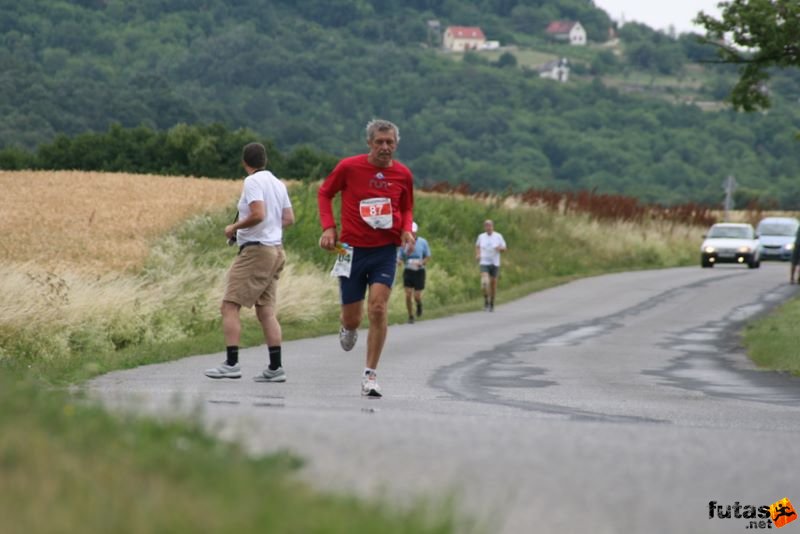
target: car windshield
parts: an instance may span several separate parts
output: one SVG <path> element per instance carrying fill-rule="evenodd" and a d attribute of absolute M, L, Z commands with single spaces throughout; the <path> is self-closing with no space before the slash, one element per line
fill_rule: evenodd
<path fill-rule="evenodd" d="M 715 226 L 710 229 L 708 236 L 710 238 L 723 238 L 746 239 L 752 239 L 753 237 L 751 229 L 746 227 L 726 226 Z"/>
<path fill-rule="evenodd" d="M 787 223 L 766 223 L 759 226 L 759 231 L 760 235 L 779 236 L 789 236 L 794 237 L 797 232 L 797 226 Z"/>

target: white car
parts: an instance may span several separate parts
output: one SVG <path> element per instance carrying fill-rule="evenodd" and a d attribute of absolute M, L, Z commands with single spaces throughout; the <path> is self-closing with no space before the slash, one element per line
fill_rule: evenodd
<path fill-rule="evenodd" d="M 737 223 L 719 223 L 711 226 L 701 246 L 701 266 L 708 269 L 718 263 L 729 263 L 746 264 L 750 269 L 760 267 L 760 246 L 757 234 L 751 224 Z"/>
<path fill-rule="evenodd" d="M 760 248 L 760 257 L 765 260 L 772 259 L 787 261 L 791 259 L 793 251 L 796 235 L 800 226 L 800 222 L 797 218 L 791 217 L 768 217 L 761 220 L 758 225 L 756 231 L 759 236 Z"/>

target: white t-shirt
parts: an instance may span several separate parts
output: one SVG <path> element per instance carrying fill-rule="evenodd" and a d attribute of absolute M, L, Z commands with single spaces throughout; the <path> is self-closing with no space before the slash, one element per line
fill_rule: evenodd
<path fill-rule="evenodd" d="M 494 230 L 491 235 L 485 232 L 480 234 L 476 241 L 476 247 L 479 247 L 480 251 L 480 259 L 479 263 L 482 265 L 491 265 L 500 266 L 500 253 L 497 249 L 498 246 L 505 248 L 506 244 L 502 235 Z"/>
<path fill-rule="evenodd" d="M 238 204 L 239 220 L 247 218 L 251 212 L 249 204 L 255 201 L 263 201 L 265 208 L 265 217 L 263 221 L 252 227 L 237 230 L 237 244 L 240 245 L 246 242 L 259 242 L 266 245 L 282 245 L 282 216 L 284 208 L 291 208 L 291 202 L 285 185 L 270 172 L 263 169 L 245 178 L 242 193 Z"/>

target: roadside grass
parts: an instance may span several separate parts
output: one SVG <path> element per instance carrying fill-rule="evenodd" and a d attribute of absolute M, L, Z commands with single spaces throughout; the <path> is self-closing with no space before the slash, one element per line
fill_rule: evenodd
<path fill-rule="evenodd" d="M 210 438 L 197 422 L 189 420 L 161 422 L 136 417 L 114 416 L 76 396 L 0 374 L 0 474 L 0 515 L 3 521 L 2 532 L 12 534 L 79 532 L 86 534 L 167 532 L 184 533 L 334 533 L 373 532 L 400 533 L 448 533 L 456 531 L 456 522 L 446 504 L 416 504 L 401 510 L 380 501 L 368 502 L 345 496 L 318 493 L 290 476 L 302 463 L 287 452 L 256 458 L 235 445 Z"/>
<path fill-rule="evenodd" d="M 768 314 L 747 325 L 743 333 L 743 342 L 751 358 L 758 366 L 767 370 L 788 372 L 800 377 L 800 331 L 797 327 L 800 322 L 800 299 L 794 298 Z"/>

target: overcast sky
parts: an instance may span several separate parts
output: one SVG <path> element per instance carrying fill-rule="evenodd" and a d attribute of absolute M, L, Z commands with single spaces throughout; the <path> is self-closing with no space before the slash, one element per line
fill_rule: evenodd
<path fill-rule="evenodd" d="M 720 0 L 594 0 L 595 5 L 608 13 L 611 18 L 619 23 L 623 21 L 628 22 L 634 21 L 643 23 L 657 30 L 666 30 L 672 24 L 678 33 L 694 32 L 699 33 L 704 33 L 702 27 L 694 26 L 691 21 L 699 11 L 704 11 L 708 14 L 718 17 L 720 12 L 716 5 Z"/>

